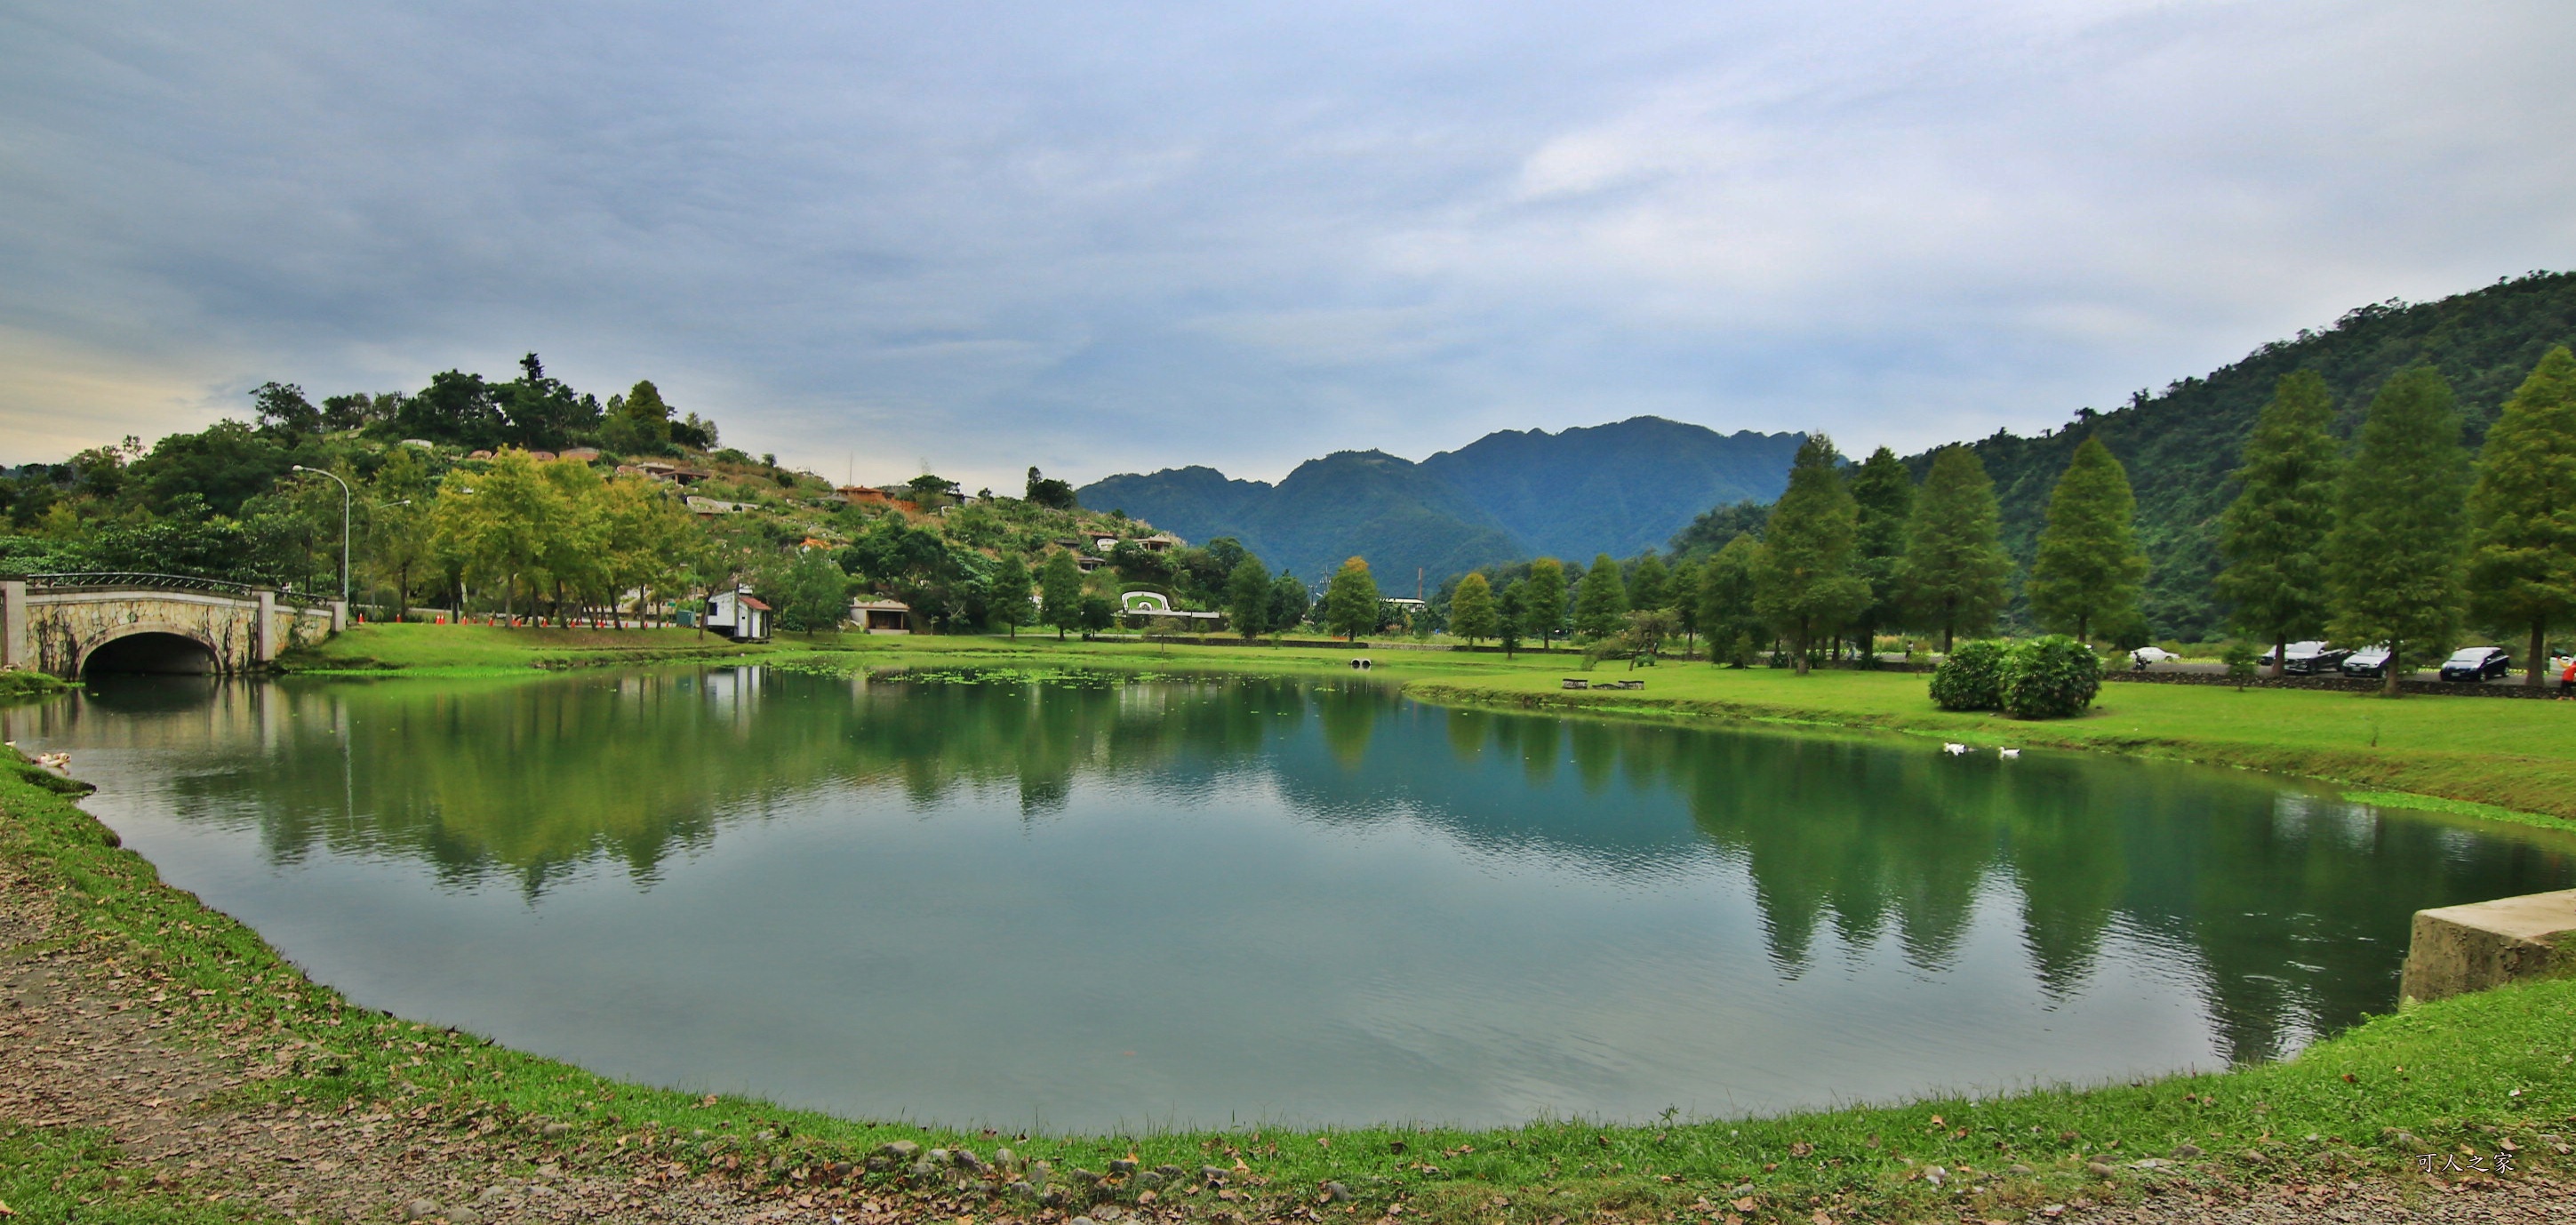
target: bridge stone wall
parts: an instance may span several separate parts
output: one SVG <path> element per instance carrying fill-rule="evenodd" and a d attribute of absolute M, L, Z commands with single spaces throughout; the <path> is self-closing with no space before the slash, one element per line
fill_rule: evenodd
<path fill-rule="evenodd" d="M 32 589 L 24 581 L 0 581 L 0 666 L 29 667 L 74 680 L 100 646 L 140 634 L 167 634 L 194 642 L 212 654 L 212 670 L 225 674 L 257 669 L 297 643 L 317 641 L 345 625 L 345 606 L 303 607 L 279 603 L 274 592 L 258 591 L 246 597 L 217 592 L 149 589 Z"/>

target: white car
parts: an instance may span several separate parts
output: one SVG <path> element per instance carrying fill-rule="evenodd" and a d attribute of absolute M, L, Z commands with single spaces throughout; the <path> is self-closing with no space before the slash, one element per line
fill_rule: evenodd
<path fill-rule="evenodd" d="M 2182 656 L 2155 646 L 2145 646 L 2130 652 L 2130 658 L 2134 669 L 2142 670 L 2150 665 L 2180 659 Z"/>

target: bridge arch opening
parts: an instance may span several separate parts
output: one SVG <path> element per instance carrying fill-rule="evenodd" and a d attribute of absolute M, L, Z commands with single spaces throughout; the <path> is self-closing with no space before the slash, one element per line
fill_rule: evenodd
<path fill-rule="evenodd" d="M 177 633 L 148 631 L 129 634 L 103 643 L 91 651 L 81 667 L 81 674 L 108 673 L 179 675 L 210 675 L 218 670 L 218 657 L 209 646 L 193 638 Z"/>

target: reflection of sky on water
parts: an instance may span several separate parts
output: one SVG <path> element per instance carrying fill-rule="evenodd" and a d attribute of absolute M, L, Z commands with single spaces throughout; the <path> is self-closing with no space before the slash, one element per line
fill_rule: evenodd
<path fill-rule="evenodd" d="M 2389 1004 L 2413 908 L 2570 884 L 2567 847 L 2531 833 L 2466 829 L 2339 804 L 2246 775 L 2061 755 L 1952 759 L 1913 743 L 1576 722 L 1415 706 L 1369 688 L 1265 681 L 921 686 L 718 670 L 492 684 L 226 685 L 100 693 L 8 716 L 15 739 L 72 749 L 99 811 L 173 880 L 257 926 L 291 956 L 366 1003 L 466 1027 L 608 1072 L 866 1114 L 1073 1128 L 1258 1119 L 1510 1121 L 1540 1114 L 1728 1113 L 1920 1091 L 2106 1077 L 2278 1053 Z"/>

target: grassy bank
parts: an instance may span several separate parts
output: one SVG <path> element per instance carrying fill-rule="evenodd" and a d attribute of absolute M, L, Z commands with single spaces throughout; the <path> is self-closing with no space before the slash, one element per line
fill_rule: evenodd
<path fill-rule="evenodd" d="M 0 775 L 0 857 L 56 900 L 53 953 L 75 972 L 147 984 L 169 1025 L 239 1071 L 238 1100 L 291 1101 L 315 1111 L 355 1105 L 458 1133 L 494 1128 L 526 1137 L 524 1163 L 621 1172 L 671 1169 L 820 1196 L 826 1205 L 854 1196 L 894 1197 L 943 1214 L 1026 1218 L 1039 1208 L 1027 1195 L 894 1171 L 863 1172 L 870 1153 L 890 1141 L 972 1149 L 990 1160 L 1003 1145 L 1051 1164 L 1067 1210 L 1110 1199 L 1176 1218 L 1228 1211 L 1275 1218 L 1344 1188 L 1363 1212 L 1395 1206 L 1431 1220 L 1549 1221 L 1603 1211 L 1619 1219 L 1813 1220 L 1815 1216 L 2016 1218 L 2049 1205 L 2115 1198 L 2152 1186 L 2237 1184 L 2404 1173 L 2415 1154 L 2465 1145 L 2490 1155 L 2509 1139 L 2527 1168 L 2561 1164 L 2553 1139 L 2576 1109 L 2576 1070 L 2563 1038 L 2576 1022 L 2576 982 L 2546 983 L 2445 1002 L 2374 1020 L 2287 1063 L 2135 1084 L 1800 1113 L 1773 1118 L 1604 1126 L 1572 1120 L 1485 1131 L 1410 1126 L 1023 1137 L 879 1124 L 622 1084 L 458 1033 L 369 1012 L 310 982 L 250 931 L 167 886 L 43 775 L 15 764 Z M 0 1130 L 0 1197 L 19 1209 L 68 1203 L 56 1179 L 102 1202 L 136 1204 L 123 1220 L 244 1220 L 236 1210 L 191 1207 L 202 1189 L 106 1183 L 97 1135 L 13 1125 Z M 1153 1186 L 1141 1174 L 1164 1165 L 1188 1172 L 1180 1185 Z M 1088 1182 L 1121 1161 L 1138 1162 L 1138 1175 Z M 1224 1171 L 1224 1187 L 1207 1186 L 1205 1167 Z"/>
<path fill-rule="evenodd" d="M 1371 676 L 1425 701 L 1686 720 L 1751 720 L 1917 734 L 1976 744 L 2104 751 L 2248 768 L 2325 780 L 2393 806 L 2438 799 L 2449 812 L 2563 828 L 2576 816 L 2576 703 L 2482 700 L 2174 685 L 2110 684 L 2085 717 L 2028 723 L 1991 714 L 1944 712 L 1930 704 L 1921 674 L 1827 670 L 1805 676 L 1764 668 L 1737 670 L 1683 663 L 1631 672 L 1613 663 L 1588 676 L 1645 679 L 1645 691 L 1564 691 L 1559 678 L 1582 674 L 1579 656 L 1525 651 L 1519 656 L 1358 648 L 1200 647 L 1058 641 L 1051 635 L 937 637 L 846 634 L 782 635 L 769 644 L 734 644 L 686 630 L 580 631 L 393 625 L 359 627 L 288 661 L 301 671 L 496 672 L 664 661 L 793 661 L 818 654 L 840 667 L 897 667 L 968 662 L 993 666 L 1066 665 L 1293 674 L 1345 674 L 1353 654 L 1372 659 Z"/>
<path fill-rule="evenodd" d="M 2408 793 L 2459 802 L 2453 809 L 2489 817 L 2540 814 L 2538 823 L 2562 828 L 2576 813 L 2576 704 L 2498 701 L 2418 696 L 2394 700 L 2347 693 L 2145 684 L 2106 684 L 2091 711 L 2076 719 L 2030 722 L 1992 714 L 1941 711 L 1930 703 L 1921 675 L 1833 671 L 1800 676 L 1770 669 L 1731 670 L 1704 667 L 1656 668 L 1643 694 L 1561 690 L 1552 675 L 1506 674 L 1425 680 L 1407 691 L 1425 700 L 1565 711 L 1770 720 L 1927 734 L 1971 744 L 2097 750 L 2242 767 L 2327 780 L 2399 803 Z"/>
<path fill-rule="evenodd" d="M 28 669 L 0 670 L 0 704 L 22 701 L 38 700 L 56 695 L 70 688 L 69 684 L 49 674 Z"/>

